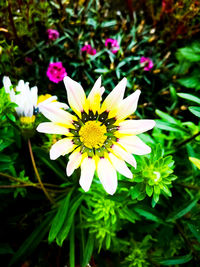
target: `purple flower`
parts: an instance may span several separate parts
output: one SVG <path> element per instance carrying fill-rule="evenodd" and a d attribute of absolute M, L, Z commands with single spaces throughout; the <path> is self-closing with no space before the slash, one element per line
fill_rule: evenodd
<path fill-rule="evenodd" d="M 26 63 L 31 65 L 33 62 L 31 57 L 25 57 L 25 61 Z"/>
<path fill-rule="evenodd" d="M 54 63 L 50 63 L 47 70 L 46 74 L 50 81 L 55 82 L 53 83 L 57 83 L 63 80 L 64 77 L 67 76 L 67 73 L 65 68 L 63 67 L 62 62 L 56 62 Z"/>
<path fill-rule="evenodd" d="M 113 54 L 117 53 L 120 47 L 118 41 L 115 39 L 107 38 L 105 41 L 105 46 L 108 47 Z"/>
<path fill-rule="evenodd" d="M 144 70 L 146 71 L 150 71 L 153 67 L 154 66 L 153 62 L 150 58 L 146 57 L 143 57 L 143 55 L 140 59 L 140 63 L 143 68 L 144 66 Z"/>
<path fill-rule="evenodd" d="M 47 31 L 48 37 L 49 40 L 54 41 L 58 38 L 59 38 L 59 32 L 56 30 L 52 29 L 48 29 Z"/>
<path fill-rule="evenodd" d="M 92 48 L 93 47 L 89 44 L 85 44 L 87 45 L 84 45 L 81 49 L 82 52 L 86 52 L 87 54 L 94 55 L 96 54 L 96 49 Z"/>

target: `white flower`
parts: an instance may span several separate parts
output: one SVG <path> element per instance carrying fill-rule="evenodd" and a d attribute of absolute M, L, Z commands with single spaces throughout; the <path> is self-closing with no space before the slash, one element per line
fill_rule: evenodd
<path fill-rule="evenodd" d="M 22 80 L 19 81 L 17 87 L 16 85 L 16 90 L 14 90 L 9 77 L 5 76 L 3 78 L 3 83 L 5 90 L 10 96 L 11 101 L 17 104 L 18 105 L 15 109 L 17 114 L 19 117 L 21 122 L 24 123 L 33 123 L 35 120 L 35 111 L 38 111 L 42 113 L 46 116 L 51 112 L 56 112 L 57 109 L 65 108 L 69 108 L 66 104 L 62 103 L 56 101 L 57 97 L 48 95 L 48 98 L 43 101 L 38 103 L 38 90 L 37 86 L 35 86 L 31 88 L 29 87 L 29 83 Z"/>
<path fill-rule="evenodd" d="M 87 192 L 91 185 L 95 170 L 105 190 L 110 194 L 114 194 L 117 187 L 117 171 L 128 178 L 132 178 L 132 174 L 125 162 L 136 168 L 136 161 L 132 154 L 143 155 L 151 152 L 151 148 L 141 141 L 136 135 L 151 129 L 155 126 L 154 120 L 126 120 L 136 109 L 140 93 L 139 89 L 124 99 L 124 93 L 127 81 L 125 77 L 119 83 L 105 99 L 101 106 L 101 98 L 105 89 L 101 86 L 101 77 L 97 80 L 87 98 L 83 89 L 80 84 L 74 81 L 68 76 L 64 78 L 64 83 L 67 91 L 68 101 L 75 115 L 72 115 L 66 111 L 62 110 L 62 113 L 51 113 L 51 116 L 46 117 L 52 121 L 42 123 L 38 126 L 37 130 L 44 133 L 65 135 L 65 138 L 58 141 L 51 147 L 50 153 L 50 157 L 53 161 L 60 156 L 70 153 L 69 160 L 66 170 L 68 177 L 80 166 L 81 168 L 81 176 L 79 181 L 82 188 Z"/>

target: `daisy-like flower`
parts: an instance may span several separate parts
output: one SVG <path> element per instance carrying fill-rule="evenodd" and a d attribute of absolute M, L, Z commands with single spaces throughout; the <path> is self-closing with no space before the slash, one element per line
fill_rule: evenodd
<path fill-rule="evenodd" d="M 132 154 L 141 155 L 146 154 L 151 152 L 151 148 L 141 141 L 136 135 L 151 129 L 155 126 L 154 120 L 126 120 L 136 109 L 140 91 L 138 90 L 124 99 L 123 98 L 126 85 L 127 79 L 123 78 L 119 83 L 105 99 L 101 106 L 101 98 L 105 89 L 101 85 L 101 76 L 95 83 L 87 98 L 83 89 L 80 84 L 74 81 L 68 76 L 64 78 L 64 83 L 67 91 L 68 101 L 74 113 L 74 115 L 62 110 L 48 117 L 51 121 L 42 123 L 37 127 L 38 131 L 43 133 L 64 135 L 65 137 L 54 144 L 50 150 L 50 157 L 53 161 L 60 156 L 70 153 L 69 160 L 66 170 L 67 175 L 70 176 L 80 165 L 81 169 L 81 176 L 79 182 L 82 188 L 87 192 L 91 185 L 95 170 L 105 190 L 110 194 L 114 194 L 117 187 L 117 171 L 128 178 L 132 178 L 132 174 L 125 162 L 128 163 L 136 168 L 136 161 Z"/>
<path fill-rule="evenodd" d="M 35 114 L 39 112 L 43 113 L 46 117 L 50 116 L 48 114 L 52 112 L 56 112 L 56 109 L 64 108 L 68 108 L 68 106 L 64 103 L 58 102 L 56 101 L 57 97 L 55 96 L 48 95 L 47 97 L 43 97 L 41 102 L 40 100 L 40 96 L 38 99 L 38 90 L 37 86 L 35 86 L 31 88 L 29 87 L 29 83 L 22 80 L 19 81 L 17 85 L 15 91 L 12 85 L 9 77 L 5 76 L 3 78 L 3 83 L 5 90 L 10 96 L 10 100 L 18 105 L 15 109 L 21 123 L 24 124 L 29 124 L 34 123 L 35 119 Z"/>

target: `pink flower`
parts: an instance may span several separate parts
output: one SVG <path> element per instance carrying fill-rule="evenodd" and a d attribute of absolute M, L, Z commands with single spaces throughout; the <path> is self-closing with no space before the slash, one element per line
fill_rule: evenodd
<path fill-rule="evenodd" d="M 119 44 L 117 40 L 115 39 L 107 38 L 105 42 L 105 46 L 109 48 L 113 54 L 117 53 L 120 47 L 119 48 Z"/>
<path fill-rule="evenodd" d="M 85 45 L 81 48 L 81 50 L 82 52 L 86 52 L 87 54 L 94 55 L 96 54 L 96 49 L 92 48 L 93 47 L 89 44 Z"/>
<path fill-rule="evenodd" d="M 65 68 L 63 67 L 62 62 L 56 62 L 54 63 L 50 63 L 47 70 L 46 74 L 50 81 L 55 82 L 53 83 L 57 83 L 63 80 L 64 77 L 67 76 L 67 73 Z"/>
<path fill-rule="evenodd" d="M 59 32 L 56 30 L 52 29 L 48 29 L 47 31 L 48 37 L 49 40 L 54 41 L 58 38 L 59 38 Z"/>
<path fill-rule="evenodd" d="M 150 58 L 146 57 L 143 57 L 143 55 L 140 59 L 140 63 L 143 68 L 144 66 L 144 70 L 146 71 L 150 71 L 153 67 L 154 66 L 153 62 Z"/>
<path fill-rule="evenodd" d="M 25 61 L 26 63 L 31 65 L 33 62 L 31 57 L 25 57 Z"/>

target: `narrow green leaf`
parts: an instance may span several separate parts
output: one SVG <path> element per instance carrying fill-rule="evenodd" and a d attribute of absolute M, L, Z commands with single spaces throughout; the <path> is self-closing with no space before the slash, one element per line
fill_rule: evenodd
<path fill-rule="evenodd" d="M 173 214 L 169 215 L 166 221 L 169 222 L 175 221 L 176 220 L 182 217 L 186 214 L 191 211 L 191 210 L 196 204 L 198 200 L 199 199 L 195 199 L 191 201 L 190 201 L 185 205 L 180 208 L 172 213 Z"/>
<path fill-rule="evenodd" d="M 176 120 L 171 116 L 166 113 L 161 111 L 157 109 L 156 108 L 155 112 L 160 118 L 168 122 L 175 124 L 177 124 L 177 120 Z"/>
<path fill-rule="evenodd" d="M 198 241 L 200 244 L 200 227 L 198 226 L 192 225 L 194 224 L 187 223 L 188 227 L 194 236 Z"/>
<path fill-rule="evenodd" d="M 150 210 L 142 208 L 134 207 L 134 210 L 140 215 L 145 217 L 146 219 L 160 223 L 163 223 L 163 220 L 154 214 Z"/>
<path fill-rule="evenodd" d="M 187 255 L 176 257 L 171 258 L 167 259 L 163 259 L 163 260 L 161 259 L 156 261 L 163 265 L 167 266 L 171 265 L 182 264 L 189 262 L 192 258 L 192 255 L 191 254 L 187 254 Z"/>
<path fill-rule="evenodd" d="M 70 232 L 70 237 L 69 235 L 70 243 L 70 267 L 75 267 L 75 230 L 74 223 L 73 221 L 72 226 Z"/>
<path fill-rule="evenodd" d="M 188 133 L 188 131 L 182 127 L 179 126 L 179 125 L 172 123 L 167 122 L 162 120 L 155 120 L 156 124 L 156 127 L 163 130 L 175 132 L 184 133 Z"/>
<path fill-rule="evenodd" d="M 26 256 L 26 257 L 30 255 L 35 249 L 44 237 L 48 231 L 50 222 L 52 219 L 52 214 L 42 221 L 41 222 L 28 238 L 25 241 L 15 253 L 10 262 L 8 266 L 10 266 L 17 262 L 19 260 Z"/>
<path fill-rule="evenodd" d="M 177 93 L 178 96 L 184 99 L 192 101 L 198 104 L 200 104 L 200 98 L 191 94 L 185 93 Z"/>
<path fill-rule="evenodd" d="M 56 238 L 56 241 L 59 246 L 62 246 L 63 241 L 67 238 L 69 232 L 74 219 L 74 216 L 79 206 L 84 198 L 84 195 L 79 195 L 77 199 L 71 207 L 69 211 L 68 212 L 67 217 L 65 221 Z"/>
<path fill-rule="evenodd" d="M 146 192 L 149 197 L 151 197 L 153 193 L 153 187 L 148 185 L 146 185 Z"/>
<path fill-rule="evenodd" d="M 72 192 L 71 190 L 66 197 L 67 198 L 63 199 L 61 204 L 54 219 L 53 219 L 49 234 L 48 239 L 48 240 L 50 243 L 55 239 L 63 224 L 66 218 L 68 212 L 69 204 Z"/>
<path fill-rule="evenodd" d="M 90 235 L 89 235 L 85 249 L 83 255 L 83 260 L 81 266 L 83 267 L 87 266 L 87 265 L 89 262 L 92 255 L 92 254 L 94 247 L 94 240 L 95 240 L 94 236 Z"/>
<path fill-rule="evenodd" d="M 198 117 L 200 117 L 200 107 L 192 106 L 190 107 L 189 108 L 189 109 L 192 113 Z"/>

